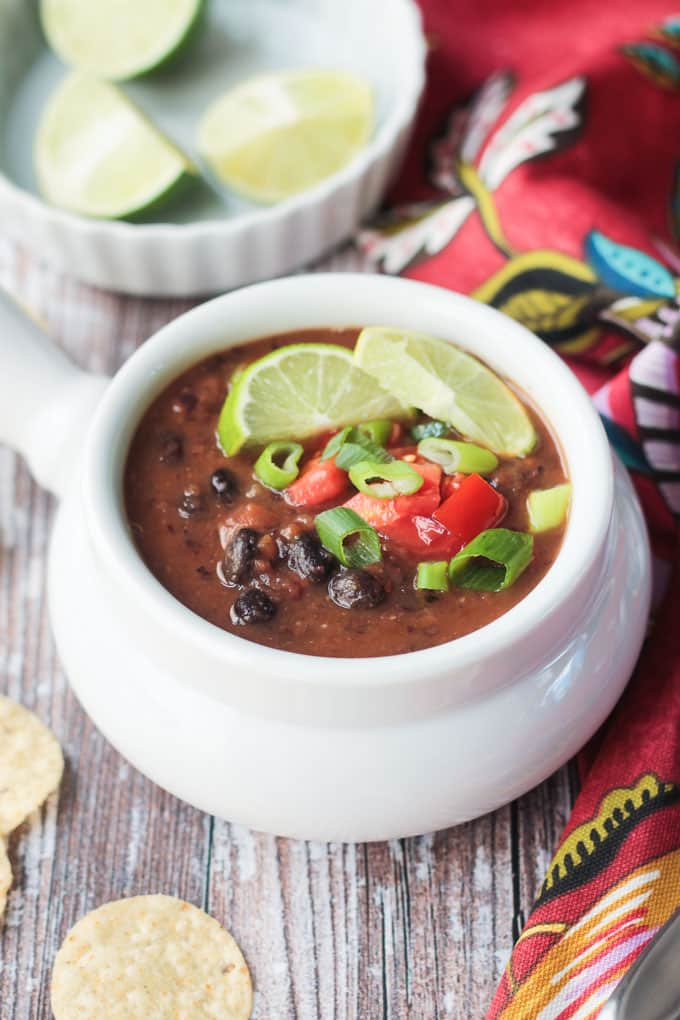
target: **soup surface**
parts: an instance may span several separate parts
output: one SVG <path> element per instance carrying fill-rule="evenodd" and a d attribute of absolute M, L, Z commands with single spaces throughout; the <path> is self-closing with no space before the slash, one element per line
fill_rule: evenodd
<path fill-rule="evenodd" d="M 358 569 L 345 567 L 320 543 L 314 523 L 318 514 L 352 500 L 361 515 L 363 506 L 349 477 L 334 467 L 335 495 L 324 501 L 291 506 L 295 483 L 282 492 L 265 485 L 254 473 L 254 463 L 263 447 L 245 448 L 226 458 L 216 436 L 220 412 L 233 377 L 256 359 L 287 344 L 315 342 L 353 347 L 360 330 L 318 329 L 266 338 L 207 358 L 173 381 L 147 409 L 130 446 L 124 480 L 127 514 L 137 548 L 151 572 L 185 606 L 217 626 L 252 641 L 290 651 L 326 656 L 373 656 L 403 653 L 447 642 L 482 627 L 515 605 L 540 581 L 556 557 L 563 536 L 564 522 L 534 535 L 530 561 L 511 585 L 503 590 L 475 590 L 452 583 L 446 591 L 417 588 L 418 563 L 448 561 L 462 543 L 437 545 L 446 529 L 436 525 L 434 546 L 412 541 L 414 517 L 409 517 L 410 534 L 377 525 L 382 559 Z M 553 436 L 538 412 L 521 399 L 537 434 L 535 446 L 525 457 L 500 457 L 495 468 L 475 477 L 491 499 L 498 498 L 503 507 L 492 525 L 519 532 L 528 532 L 527 496 L 534 490 L 547 490 L 566 482 L 565 470 Z M 467 481 L 464 473 L 445 474 L 421 456 L 411 429 L 430 420 L 423 414 L 393 425 L 385 445 L 390 456 L 426 475 L 420 493 L 400 497 L 403 504 L 430 491 L 436 479 L 436 503 L 441 505 Z M 319 455 L 334 433 L 327 431 L 323 435 L 301 440 L 300 478 L 309 478 L 321 463 Z M 382 511 L 387 501 L 368 498 Z"/>

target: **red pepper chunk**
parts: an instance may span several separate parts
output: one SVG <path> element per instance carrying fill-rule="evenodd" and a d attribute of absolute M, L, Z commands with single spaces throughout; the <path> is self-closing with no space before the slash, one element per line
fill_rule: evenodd
<path fill-rule="evenodd" d="M 394 545 L 417 555 L 420 560 L 437 560 L 448 559 L 460 550 L 460 541 L 446 527 L 430 516 L 416 515 L 395 520 L 387 529 L 382 529 Z"/>
<path fill-rule="evenodd" d="M 300 475 L 285 491 L 286 500 L 293 506 L 317 506 L 337 499 L 347 491 L 348 485 L 347 473 L 338 467 L 333 459 L 322 461 L 316 456 L 309 462 Z"/>
<path fill-rule="evenodd" d="M 358 492 L 344 505 L 355 511 L 362 519 L 382 533 L 389 537 L 391 527 L 397 522 L 417 515 L 429 517 L 440 504 L 440 492 L 441 468 L 433 463 L 422 464 L 413 463 L 409 465 L 425 479 L 420 489 L 411 495 L 398 496 L 392 499 L 379 499 L 364 493 Z"/>
<path fill-rule="evenodd" d="M 483 531 L 495 526 L 505 514 L 507 506 L 506 498 L 495 489 L 478 474 L 472 474 L 467 476 L 457 489 L 433 512 L 434 519 L 444 526 L 454 536 L 458 543 L 458 549 L 462 548 Z"/>

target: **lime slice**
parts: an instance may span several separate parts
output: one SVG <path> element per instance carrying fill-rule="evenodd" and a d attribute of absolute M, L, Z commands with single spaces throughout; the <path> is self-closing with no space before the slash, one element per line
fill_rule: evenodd
<path fill-rule="evenodd" d="M 98 76 L 114 80 L 127 79 L 154 69 L 176 53 L 186 39 L 203 6 L 203 0 L 41 0 L 41 18 L 44 31 L 50 45 L 65 63 Z"/>
<path fill-rule="evenodd" d="M 381 386 L 401 401 L 414 405 L 434 419 L 444 420 L 465 437 L 485 445 L 498 454 L 521 456 L 529 452 L 536 443 L 535 430 L 527 413 L 520 401 L 496 374 L 475 358 L 447 342 L 427 335 L 390 328 L 370 327 L 363 330 L 357 341 L 355 356 L 358 365 L 378 380 Z"/>
<path fill-rule="evenodd" d="M 42 194 L 53 204 L 83 215 L 116 219 L 132 216 L 169 197 L 195 170 L 185 155 L 164 137 L 124 95 L 116 86 L 78 73 L 71 73 L 62 83 L 49 100 L 39 124 L 34 153 L 36 174 Z"/>
<path fill-rule="evenodd" d="M 226 400 L 219 419 L 218 432 L 222 447 L 227 455 L 233 454 L 245 444 L 266 444 L 273 440 L 305 438 L 328 430 L 377 418 L 403 418 L 408 413 L 402 405 L 378 386 L 373 378 L 357 367 L 351 351 L 334 345 L 318 343 L 287 345 L 254 362 L 239 375 Z"/>
<path fill-rule="evenodd" d="M 247 81 L 218 99 L 204 114 L 198 128 L 198 143 L 201 153 L 222 182 L 248 198 L 258 202 L 273 203 L 310 188 L 348 163 L 370 138 L 373 125 L 373 95 L 367 83 L 352 74 L 320 70 L 309 70 L 262 75 Z"/>

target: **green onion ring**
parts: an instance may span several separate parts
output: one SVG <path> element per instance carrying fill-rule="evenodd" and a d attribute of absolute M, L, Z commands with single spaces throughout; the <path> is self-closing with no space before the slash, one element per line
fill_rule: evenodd
<path fill-rule="evenodd" d="M 416 584 L 416 588 L 420 590 L 443 591 L 447 591 L 449 587 L 448 576 L 448 569 L 449 565 L 447 561 L 435 561 L 433 562 L 420 562 L 417 567 Z"/>
<path fill-rule="evenodd" d="M 352 466 L 349 470 L 349 478 L 353 485 L 361 492 L 377 499 L 392 499 L 402 495 L 410 495 L 416 492 L 422 487 L 424 479 L 411 465 L 403 461 L 395 460 L 389 463 L 382 463 L 374 461 L 362 460 Z"/>
<path fill-rule="evenodd" d="M 463 588 L 481 591 L 498 591 L 508 588 L 515 582 L 531 561 L 533 553 L 533 535 L 500 528 L 482 532 L 459 552 L 449 563 L 449 577 L 452 583 Z"/>
<path fill-rule="evenodd" d="M 254 465 L 254 472 L 258 479 L 271 489 L 282 490 L 292 483 L 299 474 L 299 462 L 305 450 L 300 443 L 279 441 L 268 444 L 257 459 Z"/>
<path fill-rule="evenodd" d="M 356 427 L 359 434 L 368 439 L 379 446 L 384 447 L 388 441 L 392 430 L 392 421 L 385 419 L 376 419 L 361 423 Z"/>
<path fill-rule="evenodd" d="M 446 474 L 450 475 L 459 472 L 469 474 L 476 473 L 482 475 L 490 473 L 498 467 L 499 461 L 495 454 L 483 447 L 474 444 L 437 437 L 428 437 L 418 442 L 418 451 L 421 456 L 441 466 Z"/>
<path fill-rule="evenodd" d="M 320 540 L 324 547 L 346 567 L 362 567 L 378 562 L 382 559 L 380 540 L 376 531 L 369 525 L 354 511 L 345 507 L 337 507 L 323 512 L 315 517 L 315 526 Z"/>

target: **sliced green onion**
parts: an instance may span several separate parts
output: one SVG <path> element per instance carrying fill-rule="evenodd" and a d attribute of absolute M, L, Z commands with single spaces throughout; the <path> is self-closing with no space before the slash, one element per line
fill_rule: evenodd
<path fill-rule="evenodd" d="M 340 449 L 353 430 L 351 426 L 347 426 L 330 438 L 321 455 L 321 460 L 324 461 L 329 459 L 338 453 Z"/>
<path fill-rule="evenodd" d="M 443 469 L 445 474 L 449 475 L 459 472 L 467 474 L 487 474 L 495 470 L 499 462 L 497 457 L 489 450 L 474 444 L 436 437 L 428 437 L 418 443 L 418 453 L 428 460 L 440 465 Z"/>
<path fill-rule="evenodd" d="M 380 462 L 388 462 L 394 459 L 383 447 L 375 443 L 360 431 L 360 427 L 353 427 L 347 426 L 330 439 L 323 451 L 321 459 L 326 460 L 335 456 L 337 466 L 344 470 L 348 470 L 356 463 L 362 460 L 370 460 Z"/>
<path fill-rule="evenodd" d="M 268 487 L 278 490 L 284 489 L 295 480 L 299 473 L 299 461 L 304 452 L 304 448 L 301 444 L 293 442 L 272 442 L 266 446 L 254 464 L 254 474 Z"/>
<path fill-rule="evenodd" d="M 351 436 L 351 440 L 344 443 L 335 458 L 336 465 L 342 469 L 348 471 L 354 465 L 362 461 L 369 460 L 376 463 L 390 463 L 394 458 L 386 450 L 361 436 Z"/>
<path fill-rule="evenodd" d="M 531 561 L 533 550 L 533 537 L 529 534 L 500 528 L 484 531 L 464 547 L 449 563 L 449 579 L 459 587 L 482 591 L 498 591 L 508 588 L 514 583 Z"/>
<path fill-rule="evenodd" d="M 433 562 L 420 562 L 417 567 L 416 585 L 417 589 L 437 591 L 447 591 L 449 587 L 448 578 L 448 569 L 449 565 L 447 561 L 437 561 Z"/>
<path fill-rule="evenodd" d="M 412 466 L 405 462 L 397 460 L 387 463 L 366 460 L 362 460 L 352 466 L 349 470 L 349 478 L 353 485 L 361 492 L 378 499 L 391 499 L 401 495 L 410 495 L 416 492 L 422 487 L 424 479 Z"/>
<path fill-rule="evenodd" d="M 320 540 L 324 547 L 344 565 L 350 567 L 362 567 L 380 561 L 382 557 L 380 541 L 377 532 L 354 511 L 345 507 L 337 507 L 323 512 L 315 517 L 315 526 Z"/>
<path fill-rule="evenodd" d="M 423 439 L 431 437 L 439 437 L 444 436 L 452 430 L 444 421 L 432 420 L 421 424 L 414 425 L 410 431 L 412 437 L 418 442 Z"/>
<path fill-rule="evenodd" d="M 378 419 L 360 423 L 357 427 L 357 431 L 363 436 L 379 446 L 385 446 L 390 436 L 392 429 L 392 421 L 385 419 Z"/>
<path fill-rule="evenodd" d="M 530 530 L 535 533 L 543 532 L 560 526 L 565 521 L 571 496 L 571 486 L 568 482 L 546 490 L 533 490 L 527 498 L 527 508 L 529 519 Z"/>

